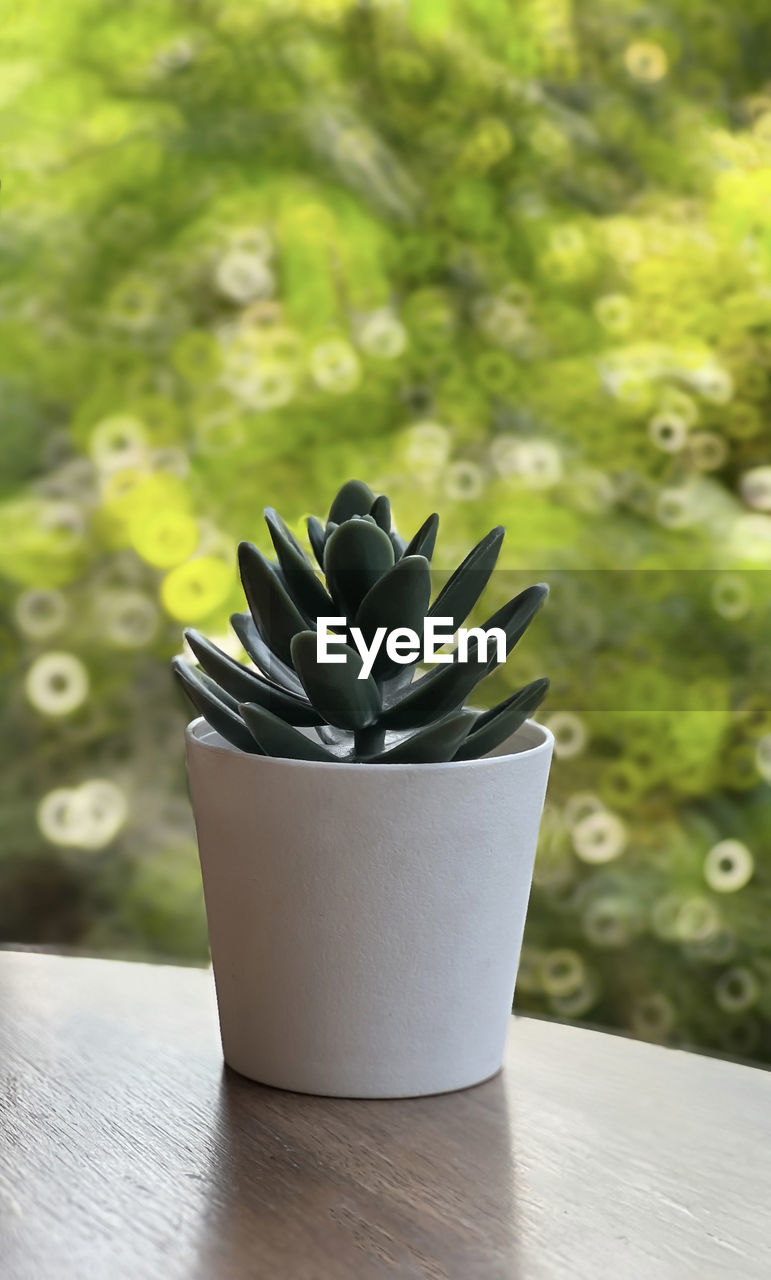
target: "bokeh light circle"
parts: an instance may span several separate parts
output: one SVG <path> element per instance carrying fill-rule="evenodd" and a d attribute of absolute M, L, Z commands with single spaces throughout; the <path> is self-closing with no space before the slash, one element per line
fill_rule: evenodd
<path fill-rule="evenodd" d="M 698 430 L 690 433 L 687 443 L 688 455 L 692 464 L 697 470 L 706 472 L 718 470 L 726 464 L 729 454 L 729 447 L 725 437 L 718 433 L 712 431 Z"/>
<path fill-rule="evenodd" d="M 584 961 L 579 952 L 568 948 L 559 948 L 545 954 L 541 963 L 541 983 L 544 990 L 551 996 L 566 996 L 581 986 L 585 980 L 586 970 Z"/>
<path fill-rule="evenodd" d="M 546 490 L 558 484 L 563 477 L 563 462 L 561 453 L 558 447 L 550 441 L 532 439 L 521 442 L 517 450 L 516 472 L 528 488 L 539 490 Z"/>
<path fill-rule="evenodd" d="M 234 249 L 226 254 L 217 265 L 214 277 L 216 286 L 220 293 L 236 304 L 243 305 L 257 300 L 271 297 L 275 290 L 275 278 L 263 255 L 240 249 Z"/>
<path fill-rule="evenodd" d="M 729 620 L 736 620 L 745 616 L 749 611 L 751 604 L 751 595 L 745 578 L 738 575 L 725 573 L 721 575 L 713 582 L 710 593 L 711 605 L 719 615 Z"/>
<path fill-rule="evenodd" d="M 748 847 L 741 841 L 734 839 L 726 839 L 715 844 L 707 853 L 704 864 L 704 873 L 706 881 L 714 891 L 724 893 L 734 892 L 743 888 L 750 880 L 754 872 L 754 858 Z"/>
<path fill-rule="evenodd" d="M 451 447 L 451 437 L 449 429 L 444 425 L 437 422 L 426 421 L 417 423 L 406 430 L 405 437 L 406 446 L 405 453 L 405 461 L 410 468 L 420 472 L 440 470 L 448 460 Z"/>
<path fill-rule="evenodd" d="M 392 312 L 384 310 L 373 313 L 361 322 L 358 329 L 358 341 L 363 351 L 369 355 L 384 359 L 395 359 L 403 353 L 407 345 L 408 338 L 406 328 Z"/>
<path fill-rule="evenodd" d="M 675 453 L 682 449 L 687 440 L 688 428 L 686 421 L 679 415 L 674 412 L 661 411 L 651 418 L 649 424 L 649 434 L 654 444 L 664 452 Z"/>
<path fill-rule="evenodd" d="M 584 862 L 594 864 L 609 862 L 620 856 L 626 847 L 628 836 L 626 826 L 620 817 L 607 809 L 582 818 L 573 825 L 571 833 L 575 853 Z"/>
<path fill-rule="evenodd" d="M 93 461 L 100 470 L 108 472 L 140 466 L 145 461 L 147 445 L 147 434 L 143 423 L 138 419 L 130 415 L 117 414 L 102 420 L 93 428 L 90 439 L 90 451 Z"/>
<path fill-rule="evenodd" d="M 359 359 L 351 344 L 343 339 L 331 339 L 312 348 L 309 359 L 311 376 L 318 387 L 327 392 L 338 395 L 349 394 L 360 384 L 362 373 Z"/>
<path fill-rule="evenodd" d="M 655 84 L 665 77 L 669 69 L 669 61 L 665 50 L 654 41 L 635 41 L 626 48 L 624 55 L 624 63 L 629 74 L 636 80 L 643 84 Z"/>
<path fill-rule="evenodd" d="M 582 929 L 587 939 L 593 946 L 601 948 L 619 948 L 627 946 L 636 932 L 636 914 L 633 902 L 619 894 L 608 893 L 597 897 L 586 907 L 582 917 Z"/>
<path fill-rule="evenodd" d="M 760 992 L 758 980 L 754 973 L 746 967 L 737 966 L 727 970 L 717 979 L 714 989 L 715 1000 L 719 1007 L 729 1013 L 734 1014 L 742 1012 L 750 1008 L 757 1002 Z"/>
<path fill-rule="evenodd" d="M 569 759 L 582 754 L 586 747 L 588 740 L 588 731 L 584 722 L 577 714 L 567 711 L 557 711 L 543 720 L 544 725 L 554 734 L 554 753 L 558 758 Z"/>
<path fill-rule="evenodd" d="M 653 992 L 637 999 L 632 1003 L 630 1011 L 630 1025 L 635 1034 L 644 1039 L 663 1040 L 667 1038 L 675 1026 L 676 1014 L 672 1001 L 662 992 Z"/>
<path fill-rule="evenodd" d="M 118 647 L 130 649 L 146 647 L 152 643 L 158 632 L 160 620 L 159 611 L 156 602 L 142 591 L 130 589 L 118 589 L 101 593 L 97 607 L 99 622 L 107 639 Z"/>
<path fill-rule="evenodd" d="M 721 931 L 722 919 L 716 904 L 705 896 L 693 895 L 681 902 L 677 910 L 674 926 L 676 937 L 681 941 L 687 943 L 707 941 Z"/>
<path fill-rule="evenodd" d="M 167 509 L 153 512 L 140 511 L 131 522 L 130 529 L 132 545 L 140 557 L 155 568 L 170 568 L 188 559 L 196 549 L 199 537 L 196 520 L 184 511 Z"/>
<path fill-rule="evenodd" d="M 37 824 L 44 837 L 53 844 L 90 850 L 102 849 L 112 842 L 125 824 L 128 816 L 128 803 L 124 790 L 110 779 L 93 778 L 74 788 L 55 788 L 43 797 L 37 807 Z"/>
<path fill-rule="evenodd" d="M 87 670 L 82 661 L 72 653 L 52 651 L 39 656 L 29 669 L 25 678 L 25 689 L 28 700 L 36 709 L 45 715 L 53 717 L 69 715 L 85 702 L 89 692 L 89 678 Z"/>
<path fill-rule="evenodd" d="M 60 590 L 33 588 L 24 592 L 18 597 L 14 607 L 14 617 L 19 630 L 34 640 L 44 639 L 60 631 L 66 625 L 69 615 L 69 608 L 66 597 Z"/>
<path fill-rule="evenodd" d="M 564 808 L 564 818 L 569 827 L 576 825 L 585 818 L 605 811 L 605 806 L 600 797 L 590 792 L 577 792 L 568 796 Z"/>
<path fill-rule="evenodd" d="M 194 558 L 171 570 L 161 584 L 160 596 L 163 607 L 170 616 L 184 623 L 198 620 L 206 617 L 223 604 L 233 586 L 234 578 L 233 571 L 221 559 L 209 555 Z"/>
<path fill-rule="evenodd" d="M 444 479 L 444 488 L 448 498 L 455 501 L 470 501 L 478 498 L 484 490 L 484 473 L 478 465 L 470 461 L 458 461 L 448 466 Z"/>
<path fill-rule="evenodd" d="M 761 511 L 771 511 L 771 466 L 759 466 L 744 472 L 741 476 L 739 482 L 739 490 L 744 501 L 748 506 Z"/>
<path fill-rule="evenodd" d="M 113 841 L 125 823 L 128 815 L 128 803 L 124 790 L 112 780 L 95 778 L 82 783 L 77 792 L 76 806 L 81 826 L 80 845 L 90 849 L 102 849 Z"/>
<path fill-rule="evenodd" d="M 55 788 L 44 796 L 38 805 L 36 815 L 38 827 L 45 838 L 55 845 L 75 845 L 79 833 L 75 809 L 75 791 L 71 788 Z"/>

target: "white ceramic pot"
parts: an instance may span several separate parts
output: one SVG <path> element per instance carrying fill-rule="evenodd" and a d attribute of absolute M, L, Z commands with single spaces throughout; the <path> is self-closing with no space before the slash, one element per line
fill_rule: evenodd
<path fill-rule="evenodd" d="M 553 743 L 551 732 L 529 720 L 495 755 L 475 761 L 416 765 L 318 763 L 269 758 L 238 752 L 198 718 L 187 730 L 188 769 L 197 830 L 225 1061 L 238 1072 L 273 1087 L 321 1095 L 378 1098 L 425 1095 L 465 1088 L 488 1078 L 501 1068 Z"/>

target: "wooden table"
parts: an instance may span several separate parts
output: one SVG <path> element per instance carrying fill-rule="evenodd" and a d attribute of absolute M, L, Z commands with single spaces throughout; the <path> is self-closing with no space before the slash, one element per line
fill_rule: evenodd
<path fill-rule="evenodd" d="M 504 1074 L 469 1091 L 425 1099 L 375 1102 L 319 1099 L 258 1086 L 222 1068 L 212 978 L 208 971 L 0 952 L 0 1274 L 4 1280 L 365 1280 L 371 1277 L 408 1277 L 417 1280 L 599 1280 L 745 1280 L 771 1277 L 771 1074 L 758 1070 L 542 1021 L 514 1018 Z"/>

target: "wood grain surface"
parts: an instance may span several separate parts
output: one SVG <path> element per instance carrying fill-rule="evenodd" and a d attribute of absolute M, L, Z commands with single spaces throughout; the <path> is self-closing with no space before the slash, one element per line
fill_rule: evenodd
<path fill-rule="evenodd" d="M 320 1099 L 263 1088 L 222 1068 L 211 974 L 207 971 L 0 952 L 0 1276 L 5 1280 L 363 1280 L 382 1276 L 428 1280 L 713 1280 L 767 1280 L 771 1273 L 771 1077 L 767 1072 L 527 1018 L 513 1019 L 506 1068 L 500 1077 L 462 1093 L 393 1102 Z"/>

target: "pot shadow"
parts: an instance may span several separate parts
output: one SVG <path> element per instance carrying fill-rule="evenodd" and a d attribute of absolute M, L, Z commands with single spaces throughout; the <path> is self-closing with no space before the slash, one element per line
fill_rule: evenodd
<path fill-rule="evenodd" d="M 201 1280 L 271 1276 L 278 1280 L 327 1275 L 339 1280 L 360 1280 L 387 1272 L 421 1280 L 462 1280 L 481 1275 L 514 1277 L 518 1274 L 519 1238 L 516 1186 L 517 1175 L 508 1102 L 502 1073 L 471 1089 L 423 1098 L 387 1100 L 346 1100 L 291 1093 L 254 1083 L 224 1067 L 210 1141 L 209 1202 L 201 1223 L 195 1276 Z"/>

